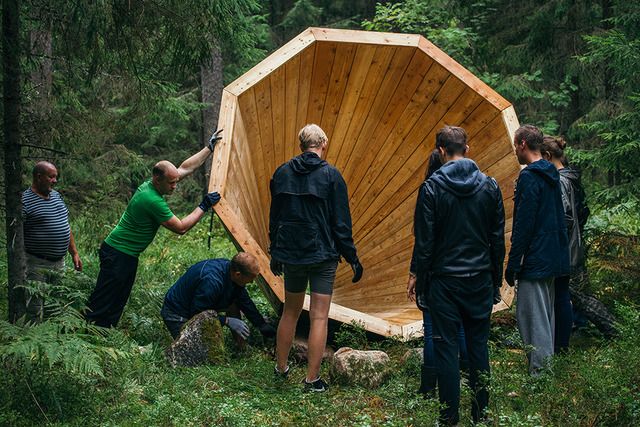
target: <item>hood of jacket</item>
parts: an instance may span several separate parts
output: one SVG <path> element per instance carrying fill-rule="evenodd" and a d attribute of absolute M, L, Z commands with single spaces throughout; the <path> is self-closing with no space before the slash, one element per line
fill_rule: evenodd
<path fill-rule="evenodd" d="M 554 164 L 544 159 L 540 159 L 528 165 L 525 169 L 539 175 L 553 186 L 559 186 L 560 176 L 558 170 Z"/>
<path fill-rule="evenodd" d="M 463 158 L 455 161 L 450 161 L 446 163 L 432 175 L 430 179 L 437 185 L 458 197 L 470 197 L 479 191 L 487 181 L 487 177 L 480 171 L 475 163 L 471 159 Z"/>
<path fill-rule="evenodd" d="M 327 162 L 313 152 L 308 151 L 301 154 L 290 160 L 290 165 L 294 172 L 301 174 L 308 174 L 317 169 L 327 164 Z"/>
<path fill-rule="evenodd" d="M 580 171 L 579 171 L 566 167 L 567 168 L 560 169 L 559 172 L 560 175 L 568 179 L 574 186 L 574 187 L 578 187 L 580 184 L 580 179 L 581 175 Z"/>

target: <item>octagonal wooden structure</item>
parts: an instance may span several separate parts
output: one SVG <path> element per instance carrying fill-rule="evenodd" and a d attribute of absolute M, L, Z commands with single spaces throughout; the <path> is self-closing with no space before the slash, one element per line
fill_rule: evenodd
<path fill-rule="evenodd" d="M 223 138 L 214 152 L 209 190 L 222 193 L 222 201 L 214 208 L 239 248 L 256 255 L 261 265 L 260 286 L 277 312 L 284 298 L 283 279 L 270 273 L 268 223 L 270 203 L 269 182 L 277 167 L 300 153 L 297 133 L 307 123 L 319 123 L 329 138 L 325 159 L 340 170 L 348 186 L 355 244 L 364 269 L 364 276 L 358 284 L 351 283 L 351 269 L 344 261 L 338 268 L 330 317 L 342 322 L 361 321 L 367 330 L 386 336 L 416 337 L 422 333 L 422 314 L 405 295 L 413 243 L 412 226 L 418 188 L 424 179 L 429 156 L 435 145 L 435 133 L 444 125 L 462 126 L 468 134 L 469 155 L 487 175 L 494 177 L 501 187 L 507 215 L 506 242 L 509 249 L 514 181 L 521 169 L 515 156 L 512 143 L 518 121 L 511 104 L 420 35 L 411 35 L 314 28 L 309 28 L 224 89 L 218 126 L 224 127 Z M 503 301 L 493 309 L 507 308 L 513 298 L 513 289 L 503 285 Z"/>

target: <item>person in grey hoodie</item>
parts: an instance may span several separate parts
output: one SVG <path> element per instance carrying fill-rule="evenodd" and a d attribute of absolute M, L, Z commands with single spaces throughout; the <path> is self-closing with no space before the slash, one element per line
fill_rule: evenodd
<path fill-rule="evenodd" d="M 516 316 L 519 330 L 529 361 L 529 372 L 532 377 L 537 377 L 546 367 L 554 352 L 555 310 L 554 312 L 555 290 L 554 281 L 556 277 L 566 276 L 570 274 L 569 252 L 564 210 L 562 203 L 559 172 L 552 163 L 542 158 L 541 149 L 543 135 L 539 128 L 531 125 L 524 125 L 515 132 L 514 140 L 515 152 L 520 164 L 527 165 L 521 172 L 517 180 L 514 198 L 513 222 L 510 251 L 504 279 L 513 287 L 518 279 L 518 285 L 516 290 L 517 302 Z"/>
<path fill-rule="evenodd" d="M 488 404 L 488 379 L 490 371 L 487 344 L 492 309 L 496 291 L 502 285 L 502 266 L 505 254 L 504 230 L 505 218 L 502 195 L 496 180 L 483 174 L 472 160 L 465 158 L 468 151 L 466 132 L 461 127 L 446 126 L 436 133 L 436 144 L 443 166 L 420 186 L 414 220 L 415 245 L 412 258 L 415 262 L 417 281 L 423 281 L 432 320 L 435 361 L 440 401 L 443 405 L 440 414 L 440 421 L 446 425 L 458 424 L 459 418 L 460 380 L 458 357 L 458 337 L 460 325 L 464 326 L 469 362 L 469 384 L 473 392 L 471 412 L 474 422 L 482 421 L 487 416 L 484 412 Z"/>
<path fill-rule="evenodd" d="M 331 301 L 336 269 L 342 255 L 353 269 L 353 283 L 359 281 L 364 270 L 358 259 L 352 235 L 352 224 L 346 183 L 337 169 L 321 158 L 327 148 L 327 137 L 323 130 L 315 124 L 308 124 L 299 133 L 301 154 L 282 165 L 276 170 L 270 183 L 271 201 L 269 228 L 271 262 L 270 267 L 275 276 L 284 273 L 285 298 L 284 307 L 277 334 L 277 363 L 275 367 L 275 376 L 286 377 L 289 369 L 287 360 L 294 337 L 296 324 L 303 307 L 306 289 L 310 284 L 310 325 L 308 353 L 308 368 L 305 383 L 308 390 L 318 392 L 325 391 L 329 386 L 320 378 L 319 371 L 326 342 L 328 317 Z"/>

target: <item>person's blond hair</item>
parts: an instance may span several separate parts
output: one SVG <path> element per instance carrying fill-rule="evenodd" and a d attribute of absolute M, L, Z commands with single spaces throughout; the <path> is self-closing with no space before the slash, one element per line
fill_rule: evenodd
<path fill-rule="evenodd" d="M 323 143 L 327 141 L 328 139 L 325 133 L 318 125 L 314 124 L 308 124 L 300 130 L 298 137 L 303 151 L 306 151 L 312 148 L 316 148 L 321 147 Z"/>

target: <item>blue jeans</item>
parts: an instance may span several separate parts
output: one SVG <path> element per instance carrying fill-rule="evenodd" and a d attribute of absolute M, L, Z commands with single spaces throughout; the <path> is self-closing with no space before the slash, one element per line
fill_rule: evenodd
<path fill-rule="evenodd" d="M 423 366 L 435 368 L 435 363 L 432 326 L 431 312 L 423 312 L 424 347 L 423 350 Z M 459 357 L 461 361 L 468 363 L 468 356 L 465 338 L 464 328 L 461 323 L 459 330 L 458 340 L 459 348 Z"/>

